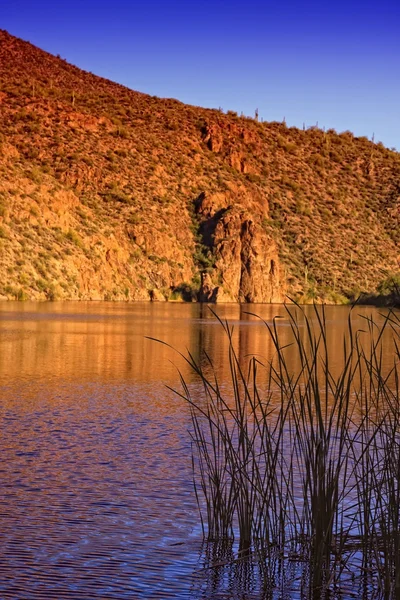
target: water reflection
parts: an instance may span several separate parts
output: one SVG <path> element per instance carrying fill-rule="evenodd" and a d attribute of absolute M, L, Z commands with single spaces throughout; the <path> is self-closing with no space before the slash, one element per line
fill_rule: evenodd
<path fill-rule="evenodd" d="M 177 305 L 148 303 L 136 305 L 107 303 L 9 303 L 0 303 L 0 377 L 8 381 L 19 380 L 23 377 L 47 380 L 51 378 L 66 380 L 121 380 L 151 383 L 160 380 L 170 383 L 178 380 L 176 367 L 186 368 L 179 355 L 166 345 L 152 342 L 145 337 L 162 340 L 180 352 L 190 351 L 196 360 L 201 360 L 201 350 L 205 349 L 223 378 L 228 376 L 227 352 L 228 339 L 208 306 L 193 304 Z M 261 318 L 271 325 L 274 317 L 279 317 L 278 325 L 283 343 L 292 342 L 287 312 L 282 305 L 224 305 L 213 308 L 222 320 L 227 320 L 234 329 L 234 347 L 242 363 L 250 355 L 257 355 L 263 360 L 271 359 L 274 349 Z M 328 342 L 334 356 L 340 356 L 340 344 L 347 325 L 348 308 L 344 307 L 328 307 L 327 312 L 330 335 Z M 353 320 L 355 328 L 366 327 L 362 317 L 371 314 L 371 309 L 359 306 L 354 313 Z M 297 310 L 301 330 L 306 334 L 301 313 Z M 312 315 L 313 307 L 305 307 L 306 314 Z M 260 319 L 249 313 L 260 315 Z"/>
<path fill-rule="evenodd" d="M 202 360 L 201 348 L 209 354 L 222 381 L 230 378 L 226 355 L 229 341 L 207 306 L 159 304 L 57 303 L 0 303 L 0 408 L 1 430 L 0 481 L 1 566 L 0 591 L 1 599 L 98 598 L 260 598 L 260 577 L 250 559 L 235 561 L 233 547 L 209 546 L 203 551 L 191 476 L 190 445 L 187 433 L 190 421 L 186 405 L 164 386 L 179 387 L 178 366 L 189 381 L 193 377 L 186 363 L 169 347 L 146 338 L 158 338 L 184 354 L 189 350 L 196 359 Z M 234 326 L 234 347 L 243 365 L 251 353 L 267 361 L 275 351 L 265 332 L 265 325 L 248 312 L 257 313 L 270 324 L 277 314 L 284 341 L 291 340 L 284 306 L 217 306 L 217 314 Z M 340 361 L 339 341 L 346 326 L 348 308 L 327 308 L 327 317 L 332 327 L 329 343 Z M 371 314 L 371 309 L 359 308 L 354 316 L 356 325 L 363 325 L 360 314 Z"/>

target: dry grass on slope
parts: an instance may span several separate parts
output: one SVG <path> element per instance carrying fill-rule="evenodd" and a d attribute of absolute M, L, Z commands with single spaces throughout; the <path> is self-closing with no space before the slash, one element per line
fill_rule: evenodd
<path fill-rule="evenodd" d="M 200 194 L 225 196 L 241 211 L 247 211 L 269 239 L 276 243 L 289 294 L 307 300 L 314 298 L 336 300 L 375 290 L 382 280 L 399 270 L 400 202 L 400 154 L 346 132 L 340 135 L 313 128 L 303 131 L 277 123 L 261 123 L 229 113 L 203 109 L 138 93 L 79 69 L 0 30 L 0 211 L 1 295 L 25 294 L 31 297 L 97 297 L 145 299 L 154 288 L 167 298 L 183 284 L 198 287 L 202 266 L 196 257 L 205 252 L 211 266 L 216 254 L 212 238 L 206 248 L 199 236 L 200 224 L 193 219 L 193 206 Z"/>

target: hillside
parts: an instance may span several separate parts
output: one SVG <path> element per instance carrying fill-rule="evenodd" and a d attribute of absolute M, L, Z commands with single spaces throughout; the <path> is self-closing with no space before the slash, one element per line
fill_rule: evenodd
<path fill-rule="evenodd" d="M 301 301 L 322 300 L 338 302 L 363 292 L 372 294 L 386 278 L 400 271 L 400 154 L 346 132 L 289 128 L 283 123 L 263 123 L 228 112 L 199 108 L 142 94 L 83 71 L 0 30 L 0 298 L 145 300 L 184 299 L 267 302 L 282 301 L 287 294 Z"/>

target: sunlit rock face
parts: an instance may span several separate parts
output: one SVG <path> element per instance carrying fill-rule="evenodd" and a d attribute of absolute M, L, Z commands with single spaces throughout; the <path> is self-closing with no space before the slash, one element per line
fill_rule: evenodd
<path fill-rule="evenodd" d="M 216 194 L 209 197 L 203 194 L 198 200 L 196 206 L 200 221 L 200 228 L 205 246 L 209 247 L 214 258 L 213 267 L 203 275 L 199 298 L 203 301 L 238 302 L 280 302 L 284 300 L 285 285 L 281 278 L 279 260 L 276 244 L 261 226 L 262 219 L 266 212 L 266 206 L 259 205 L 245 195 L 238 199 L 232 191 L 228 194 Z"/>

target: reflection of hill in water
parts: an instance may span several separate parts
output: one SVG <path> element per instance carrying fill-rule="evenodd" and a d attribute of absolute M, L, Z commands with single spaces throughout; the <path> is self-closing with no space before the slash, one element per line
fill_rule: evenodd
<path fill-rule="evenodd" d="M 188 351 L 207 368 L 207 362 L 201 355 L 201 349 L 205 349 L 222 381 L 229 380 L 228 339 L 207 305 L 189 304 L 155 304 L 61 303 L 43 304 L 1 303 L 0 310 L 0 377 L 8 382 L 31 379 L 45 381 L 50 385 L 57 380 L 80 382 L 112 382 L 119 381 L 129 384 L 157 384 L 161 382 L 175 387 L 179 381 L 178 366 L 186 378 L 191 379 L 190 370 L 180 356 L 166 345 L 145 339 L 149 337 L 159 339 L 184 354 Z M 235 349 L 243 365 L 250 355 L 256 355 L 263 363 L 274 357 L 274 349 L 264 324 L 249 313 L 254 312 L 271 324 L 275 315 L 285 317 L 277 321 L 282 344 L 290 344 L 291 336 L 285 308 L 280 305 L 219 305 L 216 310 L 221 319 L 227 319 L 234 329 L 233 336 Z M 343 335 L 347 327 L 348 307 L 326 307 L 329 336 L 328 343 L 335 361 L 340 365 Z M 357 329 L 366 325 L 359 315 L 370 315 L 375 309 L 361 307 L 354 310 L 354 324 Z M 290 358 L 290 346 L 286 352 L 296 370 L 295 357 Z M 308 315 L 312 315 L 313 307 L 304 307 Z"/>

